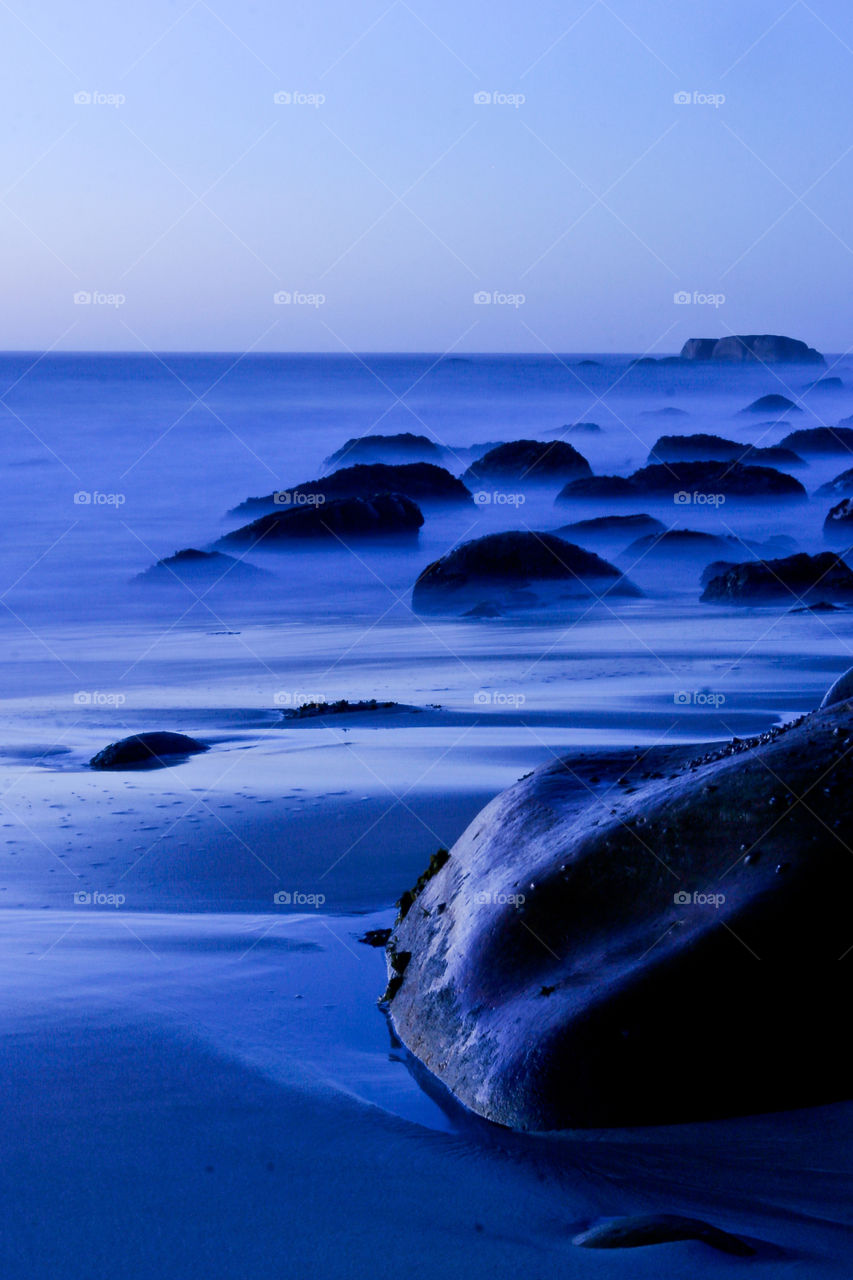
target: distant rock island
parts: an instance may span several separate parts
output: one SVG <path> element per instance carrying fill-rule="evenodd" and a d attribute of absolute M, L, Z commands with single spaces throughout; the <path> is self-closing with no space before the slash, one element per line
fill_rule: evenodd
<path fill-rule="evenodd" d="M 777 335 L 734 335 L 721 338 L 691 338 L 684 345 L 680 354 L 681 359 L 693 361 L 721 361 L 735 363 L 777 363 L 826 364 L 825 359 L 818 351 L 799 340 Z"/>

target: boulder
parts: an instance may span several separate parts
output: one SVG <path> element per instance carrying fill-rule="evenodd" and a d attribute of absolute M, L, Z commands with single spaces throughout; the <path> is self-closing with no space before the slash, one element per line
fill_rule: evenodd
<path fill-rule="evenodd" d="M 108 745 L 91 758 L 89 763 L 92 768 L 103 769 L 116 769 L 136 767 L 154 767 L 176 763 L 179 758 L 206 751 L 207 747 L 193 738 L 180 733 L 164 731 L 153 731 L 130 736 Z"/>
<path fill-rule="evenodd" d="M 603 434 L 603 430 L 600 425 L 593 422 L 584 422 L 577 422 L 561 429 L 570 434 L 579 434 L 592 435 Z"/>
<path fill-rule="evenodd" d="M 740 461 L 747 464 L 759 464 L 788 466 L 805 465 L 804 461 L 795 451 L 779 446 L 759 447 L 726 439 L 712 434 L 699 433 L 685 436 L 673 435 L 660 437 L 651 449 L 648 459 L 649 463 L 662 462 L 675 462 L 695 460 Z"/>
<path fill-rule="evenodd" d="M 651 533 L 637 539 L 629 545 L 623 553 L 623 557 L 648 558 L 652 560 L 663 557 L 690 558 L 701 557 L 706 559 L 710 555 L 719 554 L 725 551 L 731 551 L 731 543 L 729 539 L 705 532 L 686 529 L 672 529 L 657 533 Z"/>
<path fill-rule="evenodd" d="M 334 499 L 354 497 L 369 498 L 378 493 L 391 492 L 404 495 L 421 504 L 472 504 L 471 494 L 464 484 L 443 467 L 426 462 L 395 465 L 380 463 L 355 465 L 340 469 L 325 477 L 287 489 L 282 489 L 261 498 L 250 498 L 228 513 L 232 516 L 251 516 L 280 511 L 285 508 L 314 505 L 318 497 L 328 502 Z"/>
<path fill-rule="evenodd" d="M 270 549 L 307 540 L 318 540 L 337 545 L 354 539 L 416 536 L 424 521 L 423 514 L 415 502 L 407 496 L 395 493 L 381 493 L 368 497 L 351 497 L 308 506 L 290 507 L 261 517 L 219 539 L 217 546 L 257 546 L 261 549 Z"/>
<path fill-rule="evenodd" d="M 718 339 L 689 339 L 682 348 L 681 360 L 702 361 L 712 360 L 721 362 L 775 364 L 782 363 L 825 364 L 825 359 L 819 352 L 801 341 L 778 335 L 733 335 Z"/>
<path fill-rule="evenodd" d="M 623 541 L 627 536 L 636 538 L 649 534 L 663 533 L 666 527 L 661 521 L 647 514 L 633 514 L 629 515 L 611 515 L 576 521 L 561 527 L 554 531 L 560 536 L 565 537 L 572 541 Z"/>
<path fill-rule="evenodd" d="M 849 1097 L 848 1027 L 842 1011 L 849 1006 L 851 975 L 839 959 L 849 951 L 853 864 L 846 841 L 853 822 L 853 712 L 845 702 L 753 738 L 704 748 L 666 748 L 552 761 L 496 798 L 482 811 L 402 910 L 389 943 L 390 1017 L 403 1044 L 470 1109 L 500 1124 L 527 1130 L 673 1123 L 805 1106 Z"/>
<path fill-rule="evenodd" d="M 825 539 L 836 544 L 841 544 L 848 547 L 853 546 L 853 498 L 847 497 L 831 508 L 824 521 L 823 531 Z"/>
<path fill-rule="evenodd" d="M 839 425 L 835 427 L 824 426 L 797 430 L 786 435 L 781 442 L 781 446 L 792 449 L 804 456 L 812 455 L 853 454 L 853 429 Z"/>
<path fill-rule="evenodd" d="M 702 1220 L 668 1214 L 642 1214 L 606 1220 L 573 1237 L 573 1244 L 580 1247 L 606 1249 L 642 1247 L 689 1240 L 699 1241 L 729 1255 L 745 1257 L 754 1255 L 755 1249 L 745 1241 Z"/>
<path fill-rule="evenodd" d="M 766 413 L 770 412 L 775 413 L 803 412 L 794 402 L 782 394 L 768 394 L 757 399 L 744 409 L 739 412 L 743 414 Z"/>
<path fill-rule="evenodd" d="M 805 390 L 810 391 L 839 391 L 844 389 L 844 384 L 841 378 L 836 376 L 826 376 L 807 384 Z"/>
<path fill-rule="evenodd" d="M 815 497 L 853 496 L 853 468 L 848 468 L 828 482 L 819 487 L 815 492 Z"/>
<path fill-rule="evenodd" d="M 723 573 L 709 580 L 701 597 L 702 602 L 729 604 L 805 603 L 821 600 L 850 600 L 853 596 L 853 573 L 840 557 L 829 551 L 812 556 L 802 553 L 774 560 L 751 560 L 728 567 Z"/>
<path fill-rule="evenodd" d="M 636 499 L 636 493 L 629 480 L 619 476 L 590 476 L 567 482 L 555 499 L 556 503 L 570 502 L 578 500 L 603 498 L 616 499 Z"/>
<path fill-rule="evenodd" d="M 413 609 L 419 613 L 458 613 L 472 610 L 482 603 L 498 609 L 536 608 L 544 605 L 603 596 L 637 596 L 641 594 L 614 566 L 595 554 L 550 533 L 509 531 L 484 536 L 462 544 L 424 569 L 417 579 L 413 591 Z"/>
<path fill-rule="evenodd" d="M 691 495 L 722 495 L 726 498 L 744 498 L 805 499 L 807 495 L 803 485 L 794 477 L 765 466 L 745 465 L 739 462 L 681 461 L 673 463 L 648 465 L 637 471 L 629 478 L 636 494 L 650 495 L 655 494 L 673 497 L 678 493 L 687 493 L 689 503 Z"/>
<path fill-rule="evenodd" d="M 272 580 L 272 575 L 266 571 L 227 554 L 188 548 L 160 560 L 135 577 L 134 582 L 163 586 L 197 585 L 201 586 L 220 585 L 257 585 L 265 579 Z"/>
<path fill-rule="evenodd" d="M 393 435 L 374 434 L 350 439 L 340 448 L 327 458 L 324 465 L 330 467 L 340 466 L 344 461 L 348 467 L 358 463 L 402 463 L 421 460 L 438 463 L 444 459 L 446 451 L 426 435 L 407 432 Z"/>
<path fill-rule="evenodd" d="M 473 463 L 461 478 L 464 483 L 474 486 L 490 483 L 516 484 L 551 483 L 562 484 L 570 479 L 591 476 L 592 472 L 588 462 L 573 446 L 564 441 L 543 442 L 527 440 L 519 440 L 497 446 Z"/>

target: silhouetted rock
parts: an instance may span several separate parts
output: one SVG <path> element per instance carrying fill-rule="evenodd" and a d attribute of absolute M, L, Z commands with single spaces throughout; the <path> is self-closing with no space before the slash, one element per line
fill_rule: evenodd
<path fill-rule="evenodd" d="M 473 463 L 462 477 L 463 482 L 475 487 L 487 483 L 501 483 L 528 484 L 544 482 L 563 484 L 567 479 L 592 475 L 589 463 L 572 445 L 564 441 L 543 442 L 527 440 L 519 440 L 500 445 Z"/>
<path fill-rule="evenodd" d="M 801 341 L 778 335 L 733 335 L 718 339 L 689 339 L 682 348 L 681 360 L 704 361 L 710 360 L 731 363 L 764 364 L 791 363 L 810 364 L 825 364 L 824 357 L 817 351 Z"/>
<path fill-rule="evenodd" d="M 275 512 L 286 509 L 313 505 L 318 496 L 328 502 L 340 498 L 359 497 L 368 498 L 378 493 L 391 492 L 404 495 L 421 504 L 472 504 L 471 494 L 464 484 L 443 467 L 426 462 L 395 465 L 379 463 L 353 465 L 336 471 L 328 476 L 287 489 L 282 489 L 261 498 L 250 498 L 228 513 L 232 516 L 248 516 Z"/>
<path fill-rule="evenodd" d="M 713 1226 L 702 1220 L 667 1214 L 641 1214 L 604 1221 L 575 1236 L 572 1243 L 581 1247 L 600 1249 L 610 1249 L 643 1247 L 688 1240 L 699 1241 L 729 1255 L 743 1257 L 754 1256 L 754 1248 L 738 1237 Z"/>
<path fill-rule="evenodd" d="M 135 577 L 134 582 L 163 586 L 198 585 L 208 587 L 212 584 L 233 585 L 259 584 L 263 579 L 272 580 L 272 575 L 266 571 L 229 555 L 221 553 L 188 548 L 160 560 Z"/>
<path fill-rule="evenodd" d="M 743 414 L 803 412 L 792 400 L 783 395 L 774 393 L 762 396 L 740 411 Z"/>
<path fill-rule="evenodd" d="M 793 450 L 777 446 L 759 447 L 726 439 L 712 434 L 698 433 L 690 435 L 667 435 L 659 438 L 650 451 L 648 462 L 675 462 L 697 460 L 739 461 L 748 464 L 780 465 L 784 466 L 805 465 L 804 460 Z"/>
<path fill-rule="evenodd" d="M 819 487 L 815 492 L 815 497 L 830 497 L 853 496 L 853 468 L 848 468 L 828 482 Z"/>
<path fill-rule="evenodd" d="M 744 465 L 738 462 L 686 461 L 664 464 L 651 464 L 637 471 L 629 478 L 635 494 L 688 495 L 679 499 L 686 505 L 692 500 L 702 505 L 702 498 L 708 495 L 722 495 L 726 498 L 751 498 L 802 499 L 807 496 L 804 487 L 796 478 L 765 466 Z"/>
<path fill-rule="evenodd" d="M 388 954 L 407 958 L 389 1004 L 394 1028 L 406 1047 L 470 1109 L 502 1125 L 530 1130 L 671 1123 L 804 1106 L 849 1097 L 848 1028 L 840 1012 L 848 1006 L 850 978 L 837 958 L 849 948 L 853 863 L 844 837 L 853 822 L 848 756 L 853 714 L 844 702 L 753 738 L 704 748 L 664 748 L 551 762 L 492 801 L 466 830 L 393 931 Z M 590 794 L 592 768 L 602 779 L 603 793 Z"/>
<path fill-rule="evenodd" d="M 813 555 L 802 553 L 775 560 L 754 560 L 734 565 L 709 580 L 701 597 L 702 602 L 719 603 L 752 604 L 806 602 L 820 598 L 832 601 L 853 599 L 853 573 L 840 557 L 830 552 Z"/>
<path fill-rule="evenodd" d="M 824 521 L 823 530 L 825 539 L 836 544 L 841 544 L 848 547 L 853 546 L 853 498 L 847 497 L 831 508 Z"/>
<path fill-rule="evenodd" d="M 838 391 L 844 389 L 844 384 L 841 378 L 836 376 L 829 376 L 820 378 L 813 382 L 808 384 L 805 389 L 809 391 Z"/>
<path fill-rule="evenodd" d="M 361 497 L 340 499 L 315 505 L 290 508 L 265 515 L 219 539 L 218 545 L 229 546 L 252 545 L 265 550 L 306 540 L 323 540 L 337 545 L 359 538 L 385 538 L 416 535 L 425 520 L 416 503 L 403 494 L 385 493 L 366 498 Z"/>
<path fill-rule="evenodd" d="M 821 709 L 838 705 L 853 700 L 853 667 L 851 667 L 834 682 L 826 694 L 821 704 Z"/>
<path fill-rule="evenodd" d="M 665 417 L 669 418 L 676 417 L 685 417 L 690 416 L 687 410 L 672 406 L 667 406 L 651 410 L 643 410 L 640 414 L 641 417 L 653 417 L 658 418 Z"/>
<path fill-rule="evenodd" d="M 125 768 L 136 766 L 153 766 L 176 763 L 177 758 L 206 751 L 207 747 L 189 736 L 179 733 L 164 731 L 153 731 L 130 736 L 113 743 L 99 751 L 89 762 L 91 767 L 101 769 Z"/>
<path fill-rule="evenodd" d="M 573 424 L 567 424 L 549 431 L 548 434 L 561 435 L 571 434 L 594 435 L 598 435 L 603 434 L 603 430 L 600 425 L 593 422 L 577 422 Z"/>
<path fill-rule="evenodd" d="M 610 498 L 615 499 L 636 499 L 636 492 L 628 479 L 617 476 L 590 476 L 568 482 L 554 500 L 558 503 L 569 502 L 582 499 Z"/>
<path fill-rule="evenodd" d="M 640 595 L 619 570 L 595 554 L 549 533 L 510 531 L 492 534 L 464 543 L 425 568 L 419 576 L 413 590 L 413 607 L 419 613 L 471 611 L 483 602 L 500 609 L 537 607 L 583 597 Z"/>
<path fill-rule="evenodd" d="M 788 434 L 781 442 L 782 447 L 793 449 L 803 456 L 816 455 L 853 454 L 853 429 L 839 425 L 834 427 L 824 426 L 797 430 Z"/>
<path fill-rule="evenodd" d="M 728 539 L 705 532 L 686 529 L 672 529 L 657 533 L 648 534 L 635 540 L 625 549 L 624 557 L 645 558 L 655 559 L 662 556 L 677 557 L 704 557 L 732 549 Z"/>
<path fill-rule="evenodd" d="M 345 463 L 350 466 L 360 463 L 387 463 L 394 464 L 420 460 L 437 463 L 442 462 L 446 451 L 425 435 L 406 432 L 393 435 L 374 434 L 350 439 L 339 449 L 327 458 L 324 465 L 333 466 Z"/>
<path fill-rule="evenodd" d="M 576 521 L 558 528 L 555 532 L 571 541 L 577 540 L 581 542 L 592 540 L 612 541 L 623 540 L 627 537 L 640 537 L 644 535 L 662 533 L 666 527 L 661 521 L 647 514 L 633 514 L 629 515 L 611 515 Z"/>

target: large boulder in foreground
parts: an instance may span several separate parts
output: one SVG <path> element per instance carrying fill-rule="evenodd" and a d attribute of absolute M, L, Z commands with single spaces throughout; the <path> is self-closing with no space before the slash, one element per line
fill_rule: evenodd
<path fill-rule="evenodd" d="M 492 534 L 464 543 L 425 568 L 419 576 L 413 590 L 413 609 L 419 613 L 460 613 L 485 605 L 506 609 L 531 608 L 605 596 L 637 596 L 641 594 L 618 569 L 597 555 L 550 533 L 510 531 Z"/>
<path fill-rule="evenodd" d="M 700 599 L 707 603 L 756 605 L 780 602 L 788 605 L 853 599 L 853 573 L 842 558 L 830 551 L 815 555 L 801 553 L 778 559 L 763 560 L 757 559 L 726 566 L 721 573 L 709 579 Z"/>
<path fill-rule="evenodd" d="M 499 445 L 474 462 L 462 476 L 463 482 L 473 487 L 487 483 L 541 484 L 545 483 L 562 484 L 570 479 L 591 476 L 592 471 L 585 457 L 566 441 L 543 442 L 530 440 L 518 440 Z"/>
<path fill-rule="evenodd" d="M 575 757 L 545 765 L 491 802 L 408 896 L 388 945 L 390 1016 L 403 1044 L 470 1109 L 498 1123 L 528 1130 L 669 1123 L 803 1106 L 849 1096 L 851 1088 L 846 1017 L 853 981 L 843 958 L 851 948 L 850 905 L 853 871 L 847 840 L 853 819 L 852 707 L 846 701 L 782 729 L 709 749 L 662 749 L 609 759 Z"/>
<path fill-rule="evenodd" d="M 176 763 L 180 758 L 203 752 L 208 749 L 205 745 L 184 734 L 166 731 L 153 731 L 130 736 L 113 743 L 99 751 L 89 762 L 91 768 L 106 769 L 116 769 L 138 767 L 154 767 Z"/>
<path fill-rule="evenodd" d="M 733 335 L 718 339 L 689 339 L 682 348 L 681 359 L 691 361 L 715 361 L 732 363 L 761 364 L 796 363 L 803 364 L 825 364 L 825 359 L 817 350 L 809 347 L 802 341 L 779 335 Z"/>
<path fill-rule="evenodd" d="M 263 516 L 220 538 L 218 546 L 256 546 L 260 549 L 276 549 L 282 546 L 310 540 L 339 544 L 352 539 L 406 537 L 416 536 L 424 521 L 423 515 L 416 503 L 403 494 L 383 493 L 368 497 L 353 497 L 314 505 L 283 509 Z"/>
<path fill-rule="evenodd" d="M 348 467 L 359 463 L 368 464 L 375 463 L 404 464 L 415 461 L 424 461 L 441 464 L 447 451 L 425 435 L 406 432 L 391 435 L 371 434 L 350 439 L 326 459 L 324 465 L 328 467 L 340 467 L 344 462 Z"/>
<path fill-rule="evenodd" d="M 396 465 L 380 463 L 354 465 L 339 469 L 328 476 L 258 498 L 249 498 L 231 511 L 229 515 L 254 516 L 287 508 L 317 505 L 317 500 L 328 502 L 336 499 L 354 497 L 368 498 L 378 493 L 391 492 L 405 495 L 422 505 L 429 503 L 439 505 L 472 503 L 471 494 L 464 484 L 443 467 L 427 462 L 419 462 Z"/>

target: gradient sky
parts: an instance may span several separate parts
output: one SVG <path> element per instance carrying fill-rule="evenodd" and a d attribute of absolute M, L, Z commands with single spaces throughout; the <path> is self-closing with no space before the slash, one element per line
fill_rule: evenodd
<path fill-rule="evenodd" d="M 853 7 L 841 0 L 721 0 L 675 4 L 668 0 L 593 0 L 529 4 L 500 0 L 322 0 L 300 5 L 272 0 L 146 0 L 141 4 L 4 0 L 0 12 L 5 160 L 1 209 L 4 294 L 0 347 L 8 349 L 243 350 L 673 351 L 689 336 L 759 331 L 789 333 L 832 353 L 851 346 L 853 115 Z M 324 95 L 323 102 L 275 102 L 275 94 Z M 477 94 L 524 95 L 524 102 L 475 102 Z M 125 100 L 75 102 L 79 93 Z M 693 95 L 725 95 L 722 104 L 692 100 Z M 74 303 L 74 293 L 96 294 L 97 302 Z M 279 292 L 313 301 L 273 302 Z"/>

